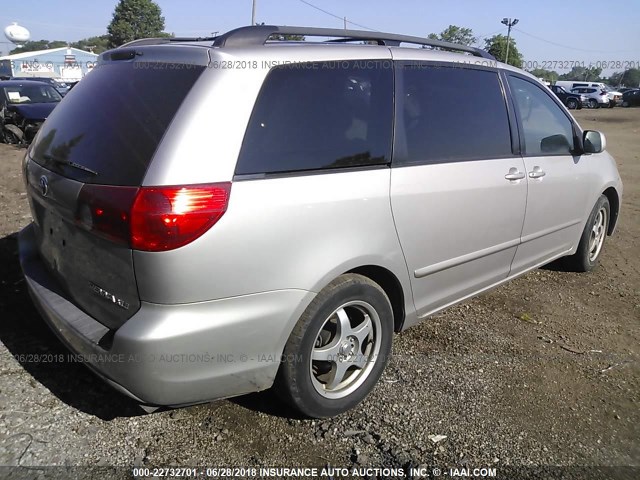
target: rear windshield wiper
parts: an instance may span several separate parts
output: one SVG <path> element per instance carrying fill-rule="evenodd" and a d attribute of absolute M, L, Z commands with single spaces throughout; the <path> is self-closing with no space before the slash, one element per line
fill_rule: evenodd
<path fill-rule="evenodd" d="M 51 161 L 57 164 L 69 166 L 86 172 L 90 173 L 95 176 L 99 176 L 98 172 L 97 172 L 89 168 L 71 161 L 60 159 L 48 154 L 44 154 L 43 157 L 46 161 Z"/>

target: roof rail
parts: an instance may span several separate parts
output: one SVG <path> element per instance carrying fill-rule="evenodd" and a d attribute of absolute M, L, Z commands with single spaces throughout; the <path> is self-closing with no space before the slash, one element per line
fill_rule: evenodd
<path fill-rule="evenodd" d="M 264 45 L 272 35 L 293 35 L 327 37 L 334 37 L 338 38 L 337 42 L 360 41 L 375 41 L 380 45 L 397 46 L 401 43 L 408 43 L 429 46 L 449 50 L 466 52 L 476 56 L 496 60 L 491 54 L 481 49 L 464 45 L 418 37 L 387 33 L 358 30 L 306 27 L 263 25 L 256 25 L 237 28 L 213 39 L 213 47 L 235 47 Z"/>
<path fill-rule="evenodd" d="M 119 48 L 135 46 L 152 45 L 164 44 L 168 43 L 177 42 L 204 42 L 213 41 L 218 37 L 154 37 L 150 38 L 144 38 L 131 41 L 124 44 L 118 47 Z"/>

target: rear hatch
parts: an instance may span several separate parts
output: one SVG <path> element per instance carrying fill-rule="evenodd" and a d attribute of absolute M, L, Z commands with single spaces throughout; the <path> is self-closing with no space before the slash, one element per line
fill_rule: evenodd
<path fill-rule="evenodd" d="M 140 303 L 135 278 L 131 245 L 121 231 L 127 225 L 129 208 L 164 134 L 180 106 L 208 63 L 207 49 L 200 47 L 155 46 L 132 49 L 120 49 L 103 54 L 100 64 L 69 93 L 48 118 L 30 148 L 25 173 L 28 195 L 35 226 L 39 252 L 43 262 L 65 290 L 70 301 L 109 328 L 118 328 L 139 309 Z"/>

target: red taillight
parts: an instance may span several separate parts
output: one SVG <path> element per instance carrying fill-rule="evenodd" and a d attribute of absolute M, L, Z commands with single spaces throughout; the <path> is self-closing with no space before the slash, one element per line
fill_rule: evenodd
<path fill-rule="evenodd" d="M 166 251 L 186 245 L 200 236 L 215 224 L 226 211 L 231 187 L 231 183 L 208 184 L 162 187 L 127 187 L 92 185 L 87 184 L 80 191 L 76 219 L 81 226 L 94 233 L 119 243 L 125 244 L 134 249 L 149 251 Z"/>
<path fill-rule="evenodd" d="M 164 187 L 141 187 L 131 210 L 131 248 L 148 251 L 162 251 L 174 249 L 186 245 L 200 236 L 215 224 L 226 211 L 231 187 L 231 183 L 220 183 L 216 184 Z"/>

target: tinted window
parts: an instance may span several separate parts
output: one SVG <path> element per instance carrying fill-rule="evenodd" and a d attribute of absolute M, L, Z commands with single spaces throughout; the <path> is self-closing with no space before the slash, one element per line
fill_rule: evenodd
<path fill-rule="evenodd" d="M 236 174 L 254 174 L 386 164 L 390 161 L 391 139 L 393 115 L 393 72 L 390 61 L 308 63 L 277 67 L 270 72 L 262 88 L 250 119 L 236 169 Z"/>
<path fill-rule="evenodd" d="M 570 154 L 573 149 L 573 127 L 571 122 L 562 110 L 542 88 L 528 81 L 517 77 L 509 76 L 509 81 L 522 124 L 525 146 L 524 144 L 525 155 L 532 156 Z"/>
<path fill-rule="evenodd" d="M 71 178 L 90 183 L 124 185 L 139 185 L 161 139 L 178 108 L 204 67 L 187 65 L 162 64 L 162 68 L 139 68 L 135 63 L 123 62 L 98 66 L 77 85 L 52 112 L 40 131 L 31 151 L 34 160 L 45 167 L 57 170 Z M 63 166 L 63 162 L 71 162 L 88 168 L 99 174 L 93 175 L 78 168 Z"/>
<path fill-rule="evenodd" d="M 404 164 L 419 163 L 435 163 L 512 156 L 510 132 L 507 110 L 497 73 L 490 71 L 451 67 L 431 66 L 423 64 L 408 64 L 403 68 L 398 96 L 398 106 L 399 130 L 394 163 Z"/>

